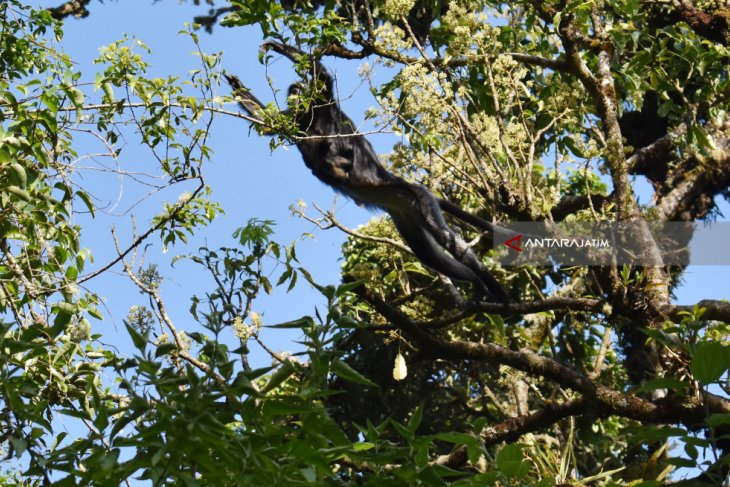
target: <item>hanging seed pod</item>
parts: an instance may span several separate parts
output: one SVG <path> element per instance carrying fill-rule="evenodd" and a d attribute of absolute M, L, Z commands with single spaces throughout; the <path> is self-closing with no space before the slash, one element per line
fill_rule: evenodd
<path fill-rule="evenodd" d="M 402 354 L 399 352 L 395 359 L 394 367 L 393 372 L 393 378 L 399 381 L 404 379 L 407 375 L 407 368 L 405 360 Z"/>

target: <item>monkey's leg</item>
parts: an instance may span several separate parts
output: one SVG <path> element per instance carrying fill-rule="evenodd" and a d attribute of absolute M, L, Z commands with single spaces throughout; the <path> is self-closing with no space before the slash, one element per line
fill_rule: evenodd
<path fill-rule="evenodd" d="M 452 215 L 466 223 L 471 225 L 476 228 L 485 232 L 494 233 L 495 225 L 481 218 L 466 211 L 449 201 L 439 198 L 436 199 L 441 210 Z"/>
<path fill-rule="evenodd" d="M 406 213 L 393 211 L 389 212 L 397 230 L 419 260 L 426 266 L 455 280 L 473 282 L 484 293 L 488 289 L 483 289 L 480 279 L 470 268 L 458 261 L 444 250 L 427 229 L 420 216 Z"/>
<path fill-rule="evenodd" d="M 410 185 L 416 200 L 414 203 L 418 206 L 428 231 L 440 246 L 447 250 L 463 265 L 467 267 L 478 276 L 482 284 L 496 300 L 506 304 L 512 301 L 500 282 L 486 269 L 477 256 L 463 239 L 448 226 L 440 210 L 438 201 L 424 186 Z"/>
<path fill-rule="evenodd" d="M 506 240 L 516 236 L 518 233 L 490 222 L 478 216 L 468 212 L 447 200 L 437 198 L 438 204 L 441 210 L 472 226 L 473 227 L 489 234 L 496 240 Z"/>

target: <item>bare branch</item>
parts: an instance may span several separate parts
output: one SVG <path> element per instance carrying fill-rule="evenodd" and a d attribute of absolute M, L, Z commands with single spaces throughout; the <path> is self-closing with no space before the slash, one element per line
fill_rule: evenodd
<path fill-rule="evenodd" d="M 140 235 L 123 251 L 118 251 L 118 257 L 114 259 L 99 269 L 84 276 L 79 278 L 75 283 L 81 284 L 103 273 L 125 258 L 131 252 L 135 249 L 156 231 L 175 218 L 177 215 L 189 202 L 194 200 L 197 196 L 205 187 L 203 180 L 199 176 L 200 183 L 198 187 L 192 192 L 191 197 L 183 201 L 176 202 L 176 207 L 172 210 L 167 218 L 162 219 L 156 224 Z"/>
<path fill-rule="evenodd" d="M 350 229 L 337 220 L 333 211 L 326 211 L 322 209 L 315 203 L 314 206 L 330 224 L 347 234 L 361 239 L 379 243 L 383 243 L 392 246 L 405 253 L 413 255 L 410 248 L 398 241 L 389 238 L 372 236 Z M 304 217 L 303 213 L 298 213 Z"/>

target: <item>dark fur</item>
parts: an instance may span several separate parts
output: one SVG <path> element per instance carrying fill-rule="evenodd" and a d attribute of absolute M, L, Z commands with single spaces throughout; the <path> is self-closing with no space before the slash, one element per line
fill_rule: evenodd
<path fill-rule="evenodd" d="M 399 233 L 423 264 L 455 280 L 472 282 L 479 296 L 487 295 L 503 303 L 511 302 L 508 294 L 499 282 L 491 275 L 465 241 L 447 225 L 441 210 L 448 212 L 460 219 L 483 230 L 493 232 L 498 229 L 486 221 L 465 212 L 451 203 L 437 198 L 424 186 L 410 183 L 386 170 L 368 140 L 356 132 L 353 122 L 343 113 L 335 99 L 333 78 L 321 65 L 318 60 L 312 59 L 311 78 L 308 84 L 295 84 L 290 89 L 289 103 L 299 129 L 304 136 L 295 141 L 307 166 L 318 179 L 365 207 L 383 209 L 390 215 Z M 262 106 L 239 81 L 235 76 L 225 76 L 239 98 L 242 108 L 255 118 L 259 115 Z M 298 50 L 282 44 L 270 42 L 264 45 L 296 62 L 301 54 Z M 312 106 L 306 109 L 296 106 L 300 91 L 314 92 L 316 96 Z"/>

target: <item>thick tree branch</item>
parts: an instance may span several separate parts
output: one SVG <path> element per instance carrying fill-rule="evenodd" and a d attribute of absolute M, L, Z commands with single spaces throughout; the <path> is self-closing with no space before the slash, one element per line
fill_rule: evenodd
<path fill-rule="evenodd" d="M 675 165 L 659 189 L 660 194 L 656 206 L 659 217 L 667 221 L 673 220 L 690 221 L 704 217 L 714 206 L 714 199 L 716 195 L 727 191 L 730 184 L 730 139 L 727 135 L 730 131 L 730 126 L 723 129 L 714 130 L 710 132 L 713 137 L 714 147 L 708 148 L 703 155 L 694 151 L 687 151 L 687 155 L 685 160 Z"/>
<path fill-rule="evenodd" d="M 595 74 L 590 70 L 578 47 L 585 44 L 584 35 L 576 24 L 573 14 L 565 13 L 561 19 L 558 31 L 570 65 L 592 98 L 602 125 L 602 129 L 606 142 L 605 157 L 613 185 L 613 196 L 617 210 L 617 218 L 622 221 L 644 221 L 629 179 L 629 172 L 624 149 L 618 115 L 618 107 L 614 80 L 611 65 L 613 47 L 604 32 L 598 15 L 594 21 L 595 43 L 601 48 L 595 49 L 596 63 Z M 646 276 L 645 295 L 652 307 L 657 308 L 669 302 L 669 279 L 663 268 L 657 265 L 645 267 L 644 272 Z M 638 225 L 637 238 L 649 262 L 662 262 L 661 254 L 647 225 Z M 620 291 L 620 284 L 614 274 L 614 292 Z M 646 326 L 658 326 L 659 324 L 647 323 Z"/>
<path fill-rule="evenodd" d="M 693 313 L 695 308 L 702 308 L 706 311 L 702 314 L 701 319 L 706 320 L 713 320 L 722 321 L 726 323 L 730 323 L 730 302 L 713 300 L 702 300 L 694 305 L 667 305 L 661 310 L 676 322 L 680 322 L 686 313 Z"/>
<path fill-rule="evenodd" d="M 650 17 L 654 23 L 660 26 L 664 26 L 680 22 L 684 22 L 699 35 L 711 41 L 717 42 L 727 46 L 730 45 L 730 9 L 727 5 L 718 8 L 710 13 L 695 7 L 694 3 L 688 0 L 675 0 L 668 2 L 652 0 L 644 3 L 650 8 Z M 666 9 L 669 2 L 670 8 Z"/>
<path fill-rule="evenodd" d="M 482 434 L 482 438 L 486 445 L 492 445 L 504 442 L 513 442 L 519 439 L 524 434 L 545 429 L 560 420 L 568 417 L 582 414 L 590 410 L 590 403 L 583 398 L 579 398 L 561 403 L 548 403 L 542 408 L 533 413 L 512 418 L 497 424 L 486 427 Z"/>
<path fill-rule="evenodd" d="M 645 174 L 650 167 L 657 165 L 662 165 L 666 166 L 668 163 L 667 159 L 670 150 L 674 142 L 686 132 L 686 127 L 683 125 L 677 129 L 667 134 L 648 145 L 638 150 L 627 159 L 627 164 L 631 173 L 640 174 Z"/>
<path fill-rule="evenodd" d="M 494 445 L 504 442 L 514 442 L 525 434 L 545 429 L 558 421 L 567 417 L 579 415 L 585 412 L 589 406 L 588 402 L 581 398 L 561 403 L 549 403 L 534 413 L 510 418 L 502 422 L 485 427 L 481 433 L 481 437 L 486 446 Z M 462 446 L 447 455 L 442 455 L 431 463 L 455 469 L 463 467 L 468 461 L 467 450 L 466 446 Z"/>
<path fill-rule="evenodd" d="M 687 203 L 696 199 L 699 195 L 705 179 L 705 174 L 701 171 L 695 170 L 686 173 L 683 180 L 673 187 L 669 193 L 663 196 L 655 207 L 660 220 L 665 221 L 674 220 Z"/>
<path fill-rule="evenodd" d="M 689 396 L 678 402 L 675 398 L 654 402 L 611 389 L 570 368 L 552 359 L 524 350 L 516 351 L 491 343 L 479 343 L 444 339 L 420 327 L 417 323 L 386 303 L 375 293 L 362 286 L 353 291 L 371 305 L 382 315 L 413 340 L 426 353 L 440 359 L 481 361 L 494 365 L 506 365 L 534 377 L 543 377 L 567 388 L 582 394 L 584 399 L 596 404 L 594 409 L 604 414 L 612 414 L 653 424 L 681 422 L 693 426 L 703 424 L 707 413 L 730 412 L 730 402 L 717 396 L 707 396 L 704 403 Z"/>
<path fill-rule="evenodd" d="M 419 328 L 436 329 L 445 328 L 471 316 L 480 311 L 503 316 L 515 316 L 552 310 L 598 311 L 602 301 L 590 298 L 577 298 L 553 297 L 542 300 L 524 303 L 518 303 L 504 304 L 483 302 L 470 304 L 458 313 L 452 316 L 443 319 L 414 322 Z"/>
<path fill-rule="evenodd" d="M 424 58 L 409 56 L 400 53 L 382 49 L 376 44 L 363 38 L 359 35 L 353 35 L 353 42 L 362 47 L 362 51 L 352 51 L 339 44 L 332 44 L 323 48 L 319 54 L 328 55 L 345 59 L 361 59 L 374 54 L 404 64 L 416 64 L 422 62 Z M 544 67 L 557 71 L 569 72 L 569 65 L 564 60 L 547 58 L 527 53 L 510 52 L 504 54 L 512 57 L 515 61 L 525 64 Z M 485 55 L 477 56 L 451 58 L 429 57 L 427 61 L 439 68 L 455 68 L 477 64 L 486 64 L 494 61 L 494 56 Z"/>
<path fill-rule="evenodd" d="M 592 194 L 590 195 L 566 195 L 562 197 L 556 206 L 552 208 L 551 215 L 555 221 L 563 221 L 567 216 L 572 215 L 579 211 L 593 207 L 598 209 L 608 200 L 607 196 L 596 194 Z"/>

